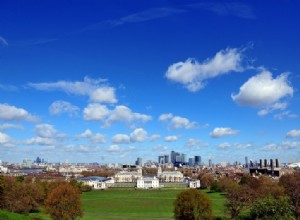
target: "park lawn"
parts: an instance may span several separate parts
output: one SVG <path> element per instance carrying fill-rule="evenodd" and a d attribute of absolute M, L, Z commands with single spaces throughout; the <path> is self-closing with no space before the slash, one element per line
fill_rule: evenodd
<path fill-rule="evenodd" d="M 173 203 L 177 194 L 182 190 L 107 190 L 103 191 L 95 191 L 84 193 L 82 198 L 84 214 L 83 220 L 98 219 L 108 220 L 115 219 L 139 219 L 143 220 L 158 219 L 173 219 Z"/>

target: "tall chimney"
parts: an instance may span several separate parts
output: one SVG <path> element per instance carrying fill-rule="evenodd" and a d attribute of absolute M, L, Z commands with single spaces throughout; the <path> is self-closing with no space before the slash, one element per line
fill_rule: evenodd
<path fill-rule="evenodd" d="M 272 170 L 274 168 L 273 159 L 270 159 L 270 166 Z"/>
<path fill-rule="evenodd" d="M 276 168 L 279 168 L 279 161 L 280 160 L 276 159 L 275 158 Z"/>
<path fill-rule="evenodd" d="M 267 165 L 267 159 L 264 159 L 264 166 L 266 169 Z"/>
<path fill-rule="evenodd" d="M 260 168 L 262 168 L 262 159 L 260 159 Z"/>

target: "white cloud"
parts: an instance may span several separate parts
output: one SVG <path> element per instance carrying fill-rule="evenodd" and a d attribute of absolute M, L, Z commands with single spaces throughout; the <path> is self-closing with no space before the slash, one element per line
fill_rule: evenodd
<path fill-rule="evenodd" d="M 90 139 L 92 143 L 97 144 L 105 143 L 105 139 L 104 135 L 97 133 L 94 135 L 93 135 Z"/>
<path fill-rule="evenodd" d="M 105 136 L 102 134 L 98 133 L 94 134 L 90 129 L 86 129 L 84 132 L 78 135 L 77 136 L 76 138 L 78 139 L 85 138 L 89 139 L 93 144 L 99 144 L 107 142 L 105 140 Z"/>
<path fill-rule="evenodd" d="M 294 129 L 290 131 L 286 134 L 286 138 L 300 138 L 300 130 L 299 130 Z"/>
<path fill-rule="evenodd" d="M 6 40 L 6 39 L 1 36 L 0 37 L 0 48 L 3 47 L 9 46 L 8 45 L 8 44 Z"/>
<path fill-rule="evenodd" d="M 56 145 L 57 143 L 56 139 L 52 138 L 38 137 L 35 137 L 28 139 L 24 141 L 24 144 L 29 145 Z"/>
<path fill-rule="evenodd" d="M 180 137 L 174 135 L 172 136 L 166 136 L 165 139 L 166 142 L 174 142 L 178 140 L 179 138 Z"/>
<path fill-rule="evenodd" d="M 1 124 L 0 127 L 0 131 L 4 131 L 11 128 L 19 129 L 23 129 L 23 126 L 22 125 L 18 125 L 14 124 L 4 123 L 5 124 Z"/>
<path fill-rule="evenodd" d="M 60 100 L 54 102 L 50 105 L 49 110 L 50 114 L 55 115 L 59 115 L 65 113 L 69 114 L 70 116 L 77 115 L 79 110 L 80 110 L 79 107 L 75 106 L 68 102 Z"/>
<path fill-rule="evenodd" d="M 85 107 L 83 112 L 84 114 L 84 119 L 86 120 L 103 121 L 104 121 L 107 116 L 109 115 L 110 111 L 106 106 L 96 103 L 92 103 L 94 104 L 89 104 L 86 108 Z"/>
<path fill-rule="evenodd" d="M 107 150 L 109 152 L 117 152 L 121 151 L 121 148 L 117 145 L 112 145 L 108 147 Z"/>
<path fill-rule="evenodd" d="M 259 107 L 267 107 L 272 106 L 269 108 L 273 109 L 274 107 L 278 109 L 282 108 L 282 103 L 276 105 L 281 99 L 287 96 L 293 96 L 293 88 L 290 86 L 287 78 L 288 74 L 283 73 L 275 78 L 272 77 L 272 73 L 266 70 L 262 70 L 262 72 L 252 77 L 240 87 L 240 90 L 238 94 L 232 94 L 231 96 L 233 100 L 237 103 L 241 105 Z M 260 115 L 267 113 L 265 112 L 261 112 Z"/>
<path fill-rule="evenodd" d="M 93 136 L 93 132 L 89 129 L 86 129 L 85 131 L 77 136 L 77 138 L 91 138 Z"/>
<path fill-rule="evenodd" d="M 278 120 L 282 120 L 284 117 L 291 118 L 296 118 L 300 117 L 296 114 L 289 113 L 291 112 L 289 111 L 284 111 L 280 113 L 274 115 L 274 118 Z"/>
<path fill-rule="evenodd" d="M 53 125 L 47 124 L 40 124 L 35 126 L 35 132 L 38 137 L 45 138 L 51 138 L 56 137 L 58 133 L 56 129 L 55 129 Z"/>
<path fill-rule="evenodd" d="M 227 148 L 231 147 L 231 144 L 227 143 L 229 142 L 226 142 L 219 144 L 219 148 L 223 149 L 227 149 Z"/>
<path fill-rule="evenodd" d="M 37 117 L 32 115 L 22 108 L 17 108 L 17 107 L 6 104 L 0 104 L 0 120 L 9 121 L 19 121 L 23 120 L 33 122 L 37 122 L 38 120 L 38 118 Z"/>
<path fill-rule="evenodd" d="M 122 105 L 116 106 L 114 110 L 109 110 L 106 106 L 99 104 L 95 103 L 93 104 L 89 104 L 84 110 L 84 119 L 87 120 L 94 120 L 103 122 L 104 126 L 104 127 L 108 127 L 112 124 L 110 123 L 120 122 L 131 123 L 136 122 L 140 122 L 144 123 L 152 119 L 152 117 L 148 115 L 132 112 L 132 110 L 131 109 L 127 107 Z"/>
<path fill-rule="evenodd" d="M 10 138 L 7 134 L 0 132 L 0 144 L 5 144 L 9 142 L 10 140 Z"/>
<path fill-rule="evenodd" d="M 159 121 L 163 121 L 173 118 L 173 114 L 171 113 L 167 113 L 169 114 L 163 114 L 159 116 Z"/>
<path fill-rule="evenodd" d="M 278 102 L 266 108 L 259 111 L 258 114 L 260 116 L 264 116 L 276 110 L 283 110 L 287 108 L 288 104 L 287 102 L 283 102 L 283 103 Z"/>
<path fill-rule="evenodd" d="M 161 135 L 157 134 L 153 134 L 150 138 L 150 141 L 154 141 L 160 139 Z"/>
<path fill-rule="evenodd" d="M 298 142 L 293 142 L 285 141 L 287 142 L 282 142 L 281 145 L 282 149 L 291 149 L 300 148 L 300 141 Z"/>
<path fill-rule="evenodd" d="M 138 128 L 134 130 L 130 135 L 130 141 L 133 142 L 141 142 L 145 141 L 145 140 L 147 137 L 147 131 L 146 131 L 142 128 Z"/>
<path fill-rule="evenodd" d="M 128 135 L 124 134 L 117 134 L 113 136 L 112 141 L 114 144 L 129 144 L 130 142 L 130 137 Z"/>
<path fill-rule="evenodd" d="M 239 133 L 239 131 L 238 130 L 234 130 L 230 128 L 226 128 L 220 127 L 222 128 L 215 128 L 210 134 L 211 137 L 214 138 L 219 138 L 225 136 L 231 135 L 235 135 Z"/>
<path fill-rule="evenodd" d="M 163 114 L 159 116 L 159 121 L 167 121 L 168 123 L 168 127 L 171 129 L 192 129 L 197 127 L 197 123 L 196 122 L 192 122 L 188 119 L 183 117 L 177 116 L 175 116 L 171 113 L 167 113 L 169 114 Z"/>
<path fill-rule="evenodd" d="M 211 78 L 213 78 L 233 71 L 238 72 L 244 71 L 241 64 L 242 60 L 242 51 L 236 48 L 227 48 L 227 49 L 219 51 L 213 58 L 205 60 L 203 63 L 200 63 L 196 60 L 189 58 L 184 62 L 180 62 L 170 65 L 165 75 L 169 80 L 177 82 L 183 84 L 185 88 L 192 92 L 195 92 L 205 87 L 205 81 Z"/>
<path fill-rule="evenodd" d="M 117 101 L 114 88 L 106 85 L 107 84 L 103 84 L 108 80 L 100 79 L 94 79 L 87 77 L 85 77 L 83 81 L 61 81 L 50 83 L 29 83 L 28 85 L 38 90 L 49 91 L 63 91 L 69 94 L 88 96 L 92 102 L 101 102 L 108 103 L 112 104 L 117 102 Z"/>

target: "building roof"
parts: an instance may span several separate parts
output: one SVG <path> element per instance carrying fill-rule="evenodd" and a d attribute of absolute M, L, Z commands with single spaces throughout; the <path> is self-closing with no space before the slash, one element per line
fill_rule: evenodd
<path fill-rule="evenodd" d="M 87 177 L 82 177 L 77 179 L 80 181 L 98 181 L 102 182 L 111 179 L 109 178 L 98 176 L 89 176 Z"/>

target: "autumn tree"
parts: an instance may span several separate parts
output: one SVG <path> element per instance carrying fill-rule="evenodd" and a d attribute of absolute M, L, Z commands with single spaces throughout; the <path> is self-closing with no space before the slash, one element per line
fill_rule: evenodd
<path fill-rule="evenodd" d="M 189 189 L 179 193 L 174 203 L 174 211 L 175 219 L 178 220 L 209 220 L 213 219 L 212 204 L 210 199 L 203 193 L 202 192 L 195 189 Z"/>
<path fill-rule="evenodd" d="M 270 195 L 266 197 L 255 201 L 251 208 L 250 213 L 251 219 L 268 220 L 268 219 L 277 220 L 293 220 L 295 219 L 293 206 L 291 204 L 288 197 L 280 197 L 276 199 Z"/>
<path fill-rule="evenodd" d="M 295 215 L 296 215 L 296 219 L 300 219 L 300 177 L 300 173 L 298 172 L 293 174 L 283 175 L 280 179 L 280 184 L 285 188 L 285 192 L 289 197 L 294 207 Z"/>
<path fill-rule="evenodd" d="M 46 211 L 48 212 L 53 219 L 58 220 L 73 220 L 77 217 L 82 217 L 83 215 L 82 209 L 81 206 L 81 200 L 80 193 L 77 188 L 67 183 L 63 183 L 58 186 L 49 193 L 45 202 Z"/>
<path fill-rule="evenodd" d="M 0 208 L 1 210 L 4 206 L 4 193 L 5 183 L 4 176 L 2 175 L 0 175 Z"/>
<path fill-rule="evenodd" d="M 213 182 L 214 182 L 214 177 L 210 174 L 202 174 L 204 175 L 199 175 L 199 178 L 201 183 L 201 187 L 204 188 L 209 188 L 211 187 Z"/>
<path fill-rule="evenodd" d="M 226 199 L 227 197 L 226 206 L 230 213 L 231 219 L 235 219 L 238 217 L 242 210 L 243 210 L 250 205 L 253 199 L 253 191 L 249 186 L 245 185 L 240 185 L 236 183 L 231 185 L 227 188 L 226 192 Z"/>

